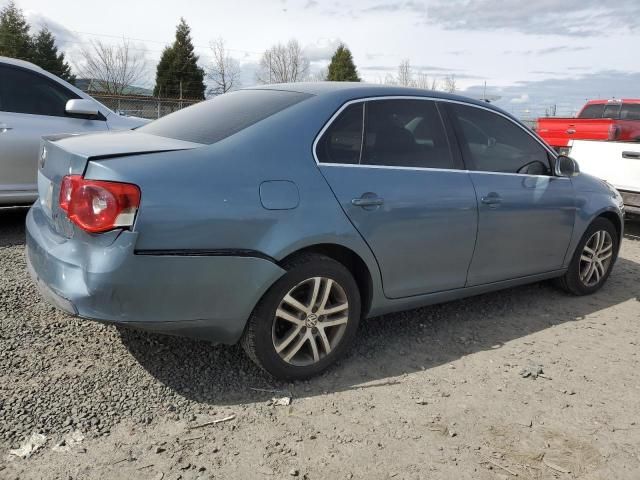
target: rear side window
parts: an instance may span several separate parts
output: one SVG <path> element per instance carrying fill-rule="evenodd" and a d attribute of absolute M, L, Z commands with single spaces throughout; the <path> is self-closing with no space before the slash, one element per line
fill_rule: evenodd
<path fill-rule="evenodd" d="M 304 93 L 264 89 L 266 90 L 242 90 L 221 95 L 168 115 L 139 128 L 138 131 L 150 134 L 186 141 L 204 144 L 213 144 L 312 96 Z"/>
<path fill-rule="evenodd" d="M 0 66 L 0 111 L 48 116 L 66 116 L 65 108 L 68 100 L 81 98 L 78 95 L 52 80 L 35 72 L 16 67 Z"/>
<path fill-rule="evenodd" d="M 604 110 L 605 104 L 592 104 L 585 107 L 579 115 L 578 118 L 591 119 L 602 118 Z"/>
<path fill-rule="evenodd" d="M 446 134 L 435 102 L 426 100 L 395 99 L 370 101 L 366 103 L 364 147 L 361 160 L 361 164 L 404 167 L 452 169 L 453 164 Z"/>
<path fill-rule="evenodd" d="M 316 148 L 316 152 L 319 162 L 323 163 L 344 164 L 358 164 L 360 160 L 363 130 L 363 113 L 364 103 L 356 103 L 350 105 L 342 111 L 340 115 L 332 122 L 321 138 Z"/>
<path fill-rule="evenodd" d="M 625 120 L 640 120 L 640 104 L 630 104 L 626 103 L 628 104 L 623 104 L 620 113 L 620 119 Z"/>

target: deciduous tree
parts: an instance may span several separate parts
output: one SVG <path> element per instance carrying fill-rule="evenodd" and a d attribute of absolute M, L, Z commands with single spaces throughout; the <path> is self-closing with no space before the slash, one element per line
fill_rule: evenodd
<path fill-rule="evenodd" d="M 297 40 L 293 39 L 286 44 L 278 44 L 265 51 L 261 59 L 257 79 L 261 83 L 267 84 L 272 83 L 282 83 L 303 81 L 307 78 L 309 70 L 309 59 L 305 57 L 301 47 Z"/>
<path fill-rule="evenodd" d="M 80 76 L 89 79 L 93 82 L 92 88 L 111 95 L 122 95 L 130 87 L 143 79 L 146 68 L 144 52 L 132 46 L 129 41 L 123 40 L 122 44 L 116 45 L 107 44 L 100 41 L 92 41 L 88 47 L 83 48 L 82 53 L 84 63 L 77 67 Z"/>
<path fill-rule="evenodd" d="M 239 62 L 230 56 L 222 38 L 219 38 L 210 43 L 213 56 L 213 62 L 207 74 L 210 81 L 210 85 L 209 94 L 216 95 L 223 94 L 240 86 L 240 74 L 241 72 Z"/>

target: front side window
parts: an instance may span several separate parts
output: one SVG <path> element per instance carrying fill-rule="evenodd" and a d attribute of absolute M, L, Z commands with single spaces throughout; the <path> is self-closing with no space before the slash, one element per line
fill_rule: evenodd
<path fill-rule="evenodd" d="M 453 163 L 446 133 L 435 102 L 427 100 L 391 99 L 366 102 L 364 146 L 361 164 L 404 167 L 452 169 Z"/>
<path fill-rule="evenodd" d="M 466 159 L 474 170 L 480 171 L 504 173 L 513 173 L 537 175 L 550 175 L 549 160 L 547 152 L 530 134 L 513 122 L 495 113 L 480 108 L 455 104 L 451 104 L 451 110 L 458 125 L 458 129 L 461 136 L 461 145 Z"/>
<path fill-rule="evenodd" d="M 42 75 L 20 68 L 8 66 L 0 66 L 0 110 L 7 112 L 51 116 L 66 116 L 65 108 L 68 100 L 81 98 L 78 95 L 59 84 Z"/>

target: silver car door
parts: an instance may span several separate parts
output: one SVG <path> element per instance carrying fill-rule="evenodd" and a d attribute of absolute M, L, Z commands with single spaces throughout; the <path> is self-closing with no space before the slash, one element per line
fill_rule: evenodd
<path fill-rule="evenodd" d="M 45 135 L 64 133 L 87 133 L 108 130 L 105 117 L 82 118 L 68 115 L 65 111 L 67 100 L 79 98 L 78 95 L 43 75 L 25 68 L 11 65 L 0 65 L 0 204 L 31 202 L 37 194 L 36 180 L 38 155 L 41 137 Z"/>

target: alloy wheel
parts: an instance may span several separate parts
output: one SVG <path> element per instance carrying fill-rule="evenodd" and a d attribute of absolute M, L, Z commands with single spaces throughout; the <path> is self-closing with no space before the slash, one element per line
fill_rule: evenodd
<path fill-rule="evenodd" d="M 594 233 L 585 244 L 580 259 L 579 275 L 582 283 L 587 287 L 592 287 L 598 284 L 606 274 L 611 265 L 613 254 L 613 242 L 610 234 L 605 230 L 599 230 Z"/>
<path fill-rule="evenodd" d="M 331 353 L 342 340 L 349 320 L 349 305 L 345 291 L 337 281 L 324 277 L 312 277 L 297 284 L 285 295 L 275 312 L 272 330 L 273 346 L 281 359 L 290 364 L 298 366 L 308 366 L 316 363 Z"/>

